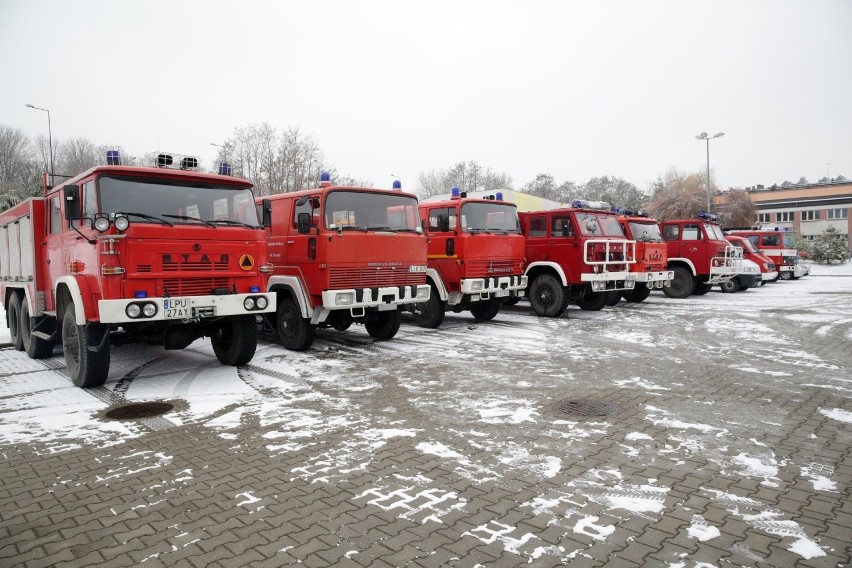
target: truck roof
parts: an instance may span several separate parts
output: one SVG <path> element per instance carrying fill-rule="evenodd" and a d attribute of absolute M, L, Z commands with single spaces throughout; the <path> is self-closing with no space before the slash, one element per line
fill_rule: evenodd
<path fill-rule="evenodd" d="M 212 182 L 244 188 L 253 188 L 253 184 L 247 180 L 234 177 L 195 171 L 166 168 L 127 166 L 114 166 L 104 165 L 92 168 L 74 177 L 55 185 L 49 192 L 57 191 L 62 185 L 72 184 L 93 174 L 112 174 L 124 176 L 167 179 L 174 180 L 184 180 L 193 182 L 212 183 Z"/>
<path fill-rule="evenodd" d="M 314 195 L 320 193 L 324 193 L 333 190 L 345 190 L 363 192 L 381 193 L 397 195 L 402 195 L 418 199 L 416 194 L 400 190 L 380 188 L 369 188 L 350 186 L 342 186 L 330 185 L 328 186 L 322 186 L 298 191 L 282 193 L 258 197 L 258 201 L 262 199 L 275 200 L 297 197 Z"/>

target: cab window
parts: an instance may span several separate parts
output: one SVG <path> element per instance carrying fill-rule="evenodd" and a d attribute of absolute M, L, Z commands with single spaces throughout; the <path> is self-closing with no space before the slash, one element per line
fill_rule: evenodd
<path fill-rule="evenodd" d="M 778 247 L 780 244 L 780 239 L 778 234 L 771 234 L 769 235 L 763 235 L 762 240 L 762 246 L 773 247 Z"/>
<path fill-rule="evenodd" d="M 298 218 L 300 213 L 307 213 L 311 215 L 311 227 L 318 227 L 319 215 L 319 199 L 315 197 L 305 199 L 304 203 L 300 204 L 298 199 L 294 208 L 294 214 L 292 222 L 293 229 L 298 229 Z"/>
<path fill-rule="evenodd" d="M 663 239 L 667 241 L 675 241 L 679 239 L 680 229 L 679 225 L 667 225 L 663 227 L 662 232 Z"/>
<path fill-rule="evenodd" d="M 530 217 L 529 220 L 528 237 L 545 237 L 547 233 L 547 227 L 546 218 L 542 216 L 537 217 Z"/>
<path fill-rule="evenodd" d="M 48 220 L 49 224 L 49 234 L 59 234 L 62 230 L 62 217 L 60 209 L 60 199 L 58 195 L 50 200 L 49 205 L 49 216 Z"/>
<path fill-rule="evenodd" d="M 551 233 L 552 237 L 571 237 L 575 236 L 575 232 L 573 226 L 570 216 L 556 216 L 552 218 Z"/>
<path fill-rule="evenodd" d="M 455 208 L 436 208 L 429 210 L 428 229 L 431 232 L 448 232 L 455 231 L 457 218 Z"/>
<path fill-rule="evenodd" d="M 700 225 L 696 224 L 685 224 L 683 227 L 682 240 L 702 240 L 702 235 Z"/>

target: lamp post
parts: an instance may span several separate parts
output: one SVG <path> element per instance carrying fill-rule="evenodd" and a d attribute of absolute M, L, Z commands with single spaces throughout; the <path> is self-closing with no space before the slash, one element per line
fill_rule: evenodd
<path fill-rule="evenodd" d="M 30 108 L 43 111 L 47 113 L 48 120 L 49 134 L 49 145 L 50 167 L 50 185 L 53 186 L 54 163 L 53 160 L 52 135 L 51 125 L 50 120 L 50 113 L 48 109 L 37 107 L 29 103 L 24 106 Z"/>
<path fill-rule="evenodd" d="M 707 201 L 707 209 L 708 213 L 711 212 L 711 196 L 710 173 L 709 140 L 723 136 L 724 136 L 724 132 L 719 132 L 712 136 L 709 136 L 705 131 L 696 136 L 697 139 L 706 141 L 707 155 L 707 179 L 706 183 Z"/>

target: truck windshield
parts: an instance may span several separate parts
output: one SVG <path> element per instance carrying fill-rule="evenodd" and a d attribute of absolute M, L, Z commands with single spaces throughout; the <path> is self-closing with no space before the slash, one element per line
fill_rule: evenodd
<path fill-rule="evenodd" d="M 576 216 L 581 233 L 586 236 L 601 236 L 624 237 L 624 233 L 619 222 L 614 214 L 606 214 L 586 212 L 577 212 Z"/>
<path fill-rule="evenodd" d="M 786 231 L 783 235 L 783 244 L 785 248 L 795 248 L 795 238 L 794 234 Z"/>
<path fill-rule="evenodd" d="M 133 223 L 163 223 L 157 219 L 167 216 L 173 224 L 196 224 L 200 222 L 255 226 L 259 225 L 252 192 L 249 188 L 234 187 L 177 180 L 171 181 L 157 179 L 104 177 L 98 179 L 99 212 L 107 213 L 112 217 L 117 213 L 135 214 Z"/>
<path fill-rule="evenodd" d="M 409 195 L 387 192 L 354 191 L 336 190 L 330 192 L 325 200 L 324 219 L 326 228 L 334 230 L 354 229 L 363 230 L 383 230 L 421 232 L 417 199 Z"/>
<path fill-rule="evenodd" d="M 744 238 L 740 241 L 735 241 L 731 242 L 736 246 L 740 246 L 749 252 L 753 253 L 757 253 L 758 251 L 751 242 L 750 240 Z"/>
<path fill-rule="evenodd" d="M 464 203 L 461 208 L 461 226 L 463 231 L 472 233 L 483 232 L 514 233 L 521 233 L 516 205 L 509 203 L 496 201 L 492 202 L 481 202 L 475 201 Z"/>
<path fill-rule="evenodd" d="M 713 224 L 709 223 L 704 224 L 706 234 L 710 240 L 714 240 L 723 241 L 727 242 L 721 229 L 718 225 Z"/>
<path fill-rule="evenodd" d="M 655 223 L 648 223 L 636 222 L 630 221 L 628 224 L 633 239 L 640 241 L 663 241 L 659 226 Z"/>

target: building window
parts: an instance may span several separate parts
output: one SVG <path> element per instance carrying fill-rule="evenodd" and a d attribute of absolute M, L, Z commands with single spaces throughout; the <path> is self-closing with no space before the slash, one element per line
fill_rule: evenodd
<path fill-rule="evenodd" d="M 801 211 L 801 221 L 810 221 L 819 220 L 819 210 L 809 210 L 807 211 Z"/>
<path fill-rule="evenodd" d="M 770 213 L 758 213 L 758 222 L 761 223 L 770 223 Z"/>
<path fill-rule="evenodd" d="M 848 219 L 848 208 L 840 208 L 836 209 L 828 209 L 828 220 L 833 220 Z"/>
<path fill-rule="evenodd" d="M 793 222 L 793 212 L 788 211 L 786 212 L 780 212 L 776 213 L 776 222 Z"/>

